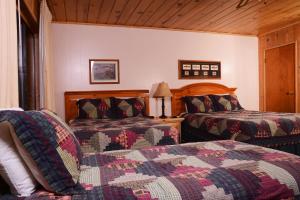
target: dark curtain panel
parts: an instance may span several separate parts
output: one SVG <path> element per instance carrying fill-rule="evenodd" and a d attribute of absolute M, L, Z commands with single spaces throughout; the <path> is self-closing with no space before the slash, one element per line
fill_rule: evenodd
<path fill-rule="evenodd" d="M 19 40 L 19 46 L 21 42 L 22 54 L 19 51 L 19 66 L 18 70 L 19 74 L 19 104 L 24 110 L 28 110 L 37 109 L 37 103 L 36 98 L 37 94 L 36 90 L 37 78 L 37 73 L 35 72 L 37 67 L 35 64 L 35 46 L 36 48 L 35 41 L 36 41 L 33 33 L 29 29 L 22 19 L 21 22 L 21 27 L 19 27 L 21 30 L 21 41 Z"/>

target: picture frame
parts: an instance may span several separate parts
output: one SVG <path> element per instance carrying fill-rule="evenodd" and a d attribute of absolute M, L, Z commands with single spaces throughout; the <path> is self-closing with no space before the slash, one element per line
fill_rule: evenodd
<path fill-rule="evenodd" d="M 219 61 L 215 61 L 195 60 L 178 60 L 178 78 L 181 79 L 221 79 L 221 62 Z"/>
<path fill-rule="evenodd" d="M 119 62 L 119 60 L 117 59 L 89 59 L 89 74 L 90 84 L 119 84 L 120 82 Z"/>

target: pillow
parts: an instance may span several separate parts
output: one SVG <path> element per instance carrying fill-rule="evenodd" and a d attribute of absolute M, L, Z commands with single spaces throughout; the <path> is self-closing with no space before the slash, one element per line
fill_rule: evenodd
<path fill-rule="evenodd" d="M 110 118 L 112 117 L 111 108 L 111 99 L 109 98 L 105 98 L 101 99 L 81 99 L 77 101 L 78 108 L 79 112 L 79 119 L 95 119 Z"/>
<path fill-rule="evenodd" d="M 45 112 L 39 111 L 26 111 L 22 112 L 14 111 L 5 111 L 0 114 L 0 121 L 8 121 L 13 126 L 14 130 L 13 138 L 17 146 L 22 146 L 24 150 L 18 148 L 19 152 L 25 161 L 35 178 L 49 191 L 64 195 L 80 193 L 82 188 L 78 182 L 80 171 L 80 165 L 81 155 L 80 148 L 76 139 L 73 134 L 68 131 L 58 120 Z"/>
<path fill-rule="evenodd" d="M 24 197 L 29 196 L 35 191 L 36 183 L 30 171 L 25 164 L 20 156 L 12 138 L 11 134 L 14 130 L 8 122 L 1 122 L 0 125 L 0 177 L 2 177 L 9 186 L 11 193 L 19 197 Z M 0 179 L 0 186 L 1 190 L 5 188 L 4 183 Z"/>
<path fill-rule="evenodd" d="M 73 137 L 77 153 L 77 157 L 78 157 L 79 164 L 81 164 L 82 156 L 82 154 L 80 144 L 75 135 L 73 131 L 70 127 L 70 126 L 65 123 L 65 121 L 60 118 L 57 114 L 52 111 L 46 109 L 42 109 L 41 111 L 46 114 L 50 115 L 53 119 L 55 119 L 58 124 L 66 129 L 71 136 L 72 134 L 72 138 Z"/>
<path fill-rule="evenodd" d="M 214 112 L 215 111 L 212 100 L 211 99 L 209 96 L 205 95 L 206 96 L 187 96 L 183 98 L 184 102 L 185 102 L 188 113 L 210 112 Z"/>
<path fill-rule="evenodd" d="M 12 107 L 14 108 L 0 108 L 0 111 L 10 110 L 21 111 L 25 111 L 21 108 L 17 107 Z"/>
<path fill-rule="evenodd" d="M 58 122 L 71 133 L 74 135 L 73 131 L 60 117 L 55 113 L 54 112 L 47 109 L 41 109 L 42 112 L 47 114 L 54 118 Z M 77 140 L 78 139 L 74 140 L 77 141 Z"/>
<path fill-rule="evenodd" d="M 132 98 L 124 99 L 116 98 L 112 98 L 112 108 L 114 113 L 114 117 L 117 118 L 122 118 L 140 116 L 144 116 L 145 114 L 145 103 L 143 98 Z"/>
<path fill-rule="evenodd" d="M 236 96 L 234 95 L 210 95 L 210 96 L 214 103 L 216 111 L 235 111 L 243 109 L 240 104 Z"/>

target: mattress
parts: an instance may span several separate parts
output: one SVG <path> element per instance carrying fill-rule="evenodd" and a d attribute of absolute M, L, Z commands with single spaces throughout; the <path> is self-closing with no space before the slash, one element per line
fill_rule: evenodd
<path fill-rule="evenodd" d="M 117 119 L 119 120 L 107 119 L 78 119 L 74 120 L 70 123 L 70 127 L 71 127 L 80 144 L 82 151 L 86 153 L 101 152 L 114 150 L 129 149 L 138 149 L 149 146 L 162 145 L 168 145 L 177 144 L 179 136 L 178 137 L 179 132 L 176 128 L 170 125 L 161 123 L 156 120 L 150 118 L 142 117 L 129 117 L 131 118 Z"/>
<path fill-rule="evenodd" d="M 96 153 L 84 154 L 81 167 L 80 182 L 85 191 L 81 194 L 63 197 L 55 196 L 59 198 L 78 200 L 89 199 L 87 200 L 110 199 L 163 199 L 167 200 L 174 199 L 194 200 L 199 199 L 242 199 L 289 199 L 299 195 L 300 185 L 300 157 L 275 150 L 230 140 L 221 141 L 190 143 L 177 145 L 148 147 L 138 150 L 125 150 Z M 40 191 L 26 199 L 53 199 L 54 195 L 50 193 Z"/>

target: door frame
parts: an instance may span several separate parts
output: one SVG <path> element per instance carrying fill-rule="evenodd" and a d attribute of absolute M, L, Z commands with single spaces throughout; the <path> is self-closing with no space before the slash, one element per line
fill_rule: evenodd
<path fill-rule="evenodd" d="M 295 82 L 295 112 L 299 111 L 298 110 L 298 89 L 298 75 L 297 77 L 298 71 L 298 61 L 297 57 L 298 53 L 298 42 L 296 41 L 292 42 L 279 45 L 274 46 L 269 48 L 265 48 L 263 52 L 263 96 L 264 94 L 263 103 L 263 110 L 266 111 L 266 51 L 269 50 L 281 47 L 286 46 L 293 44 L 294 44 L 295 50 L 295 67 L 294 65 L 295 71 L 295 76 L 294 74 Z"/>

